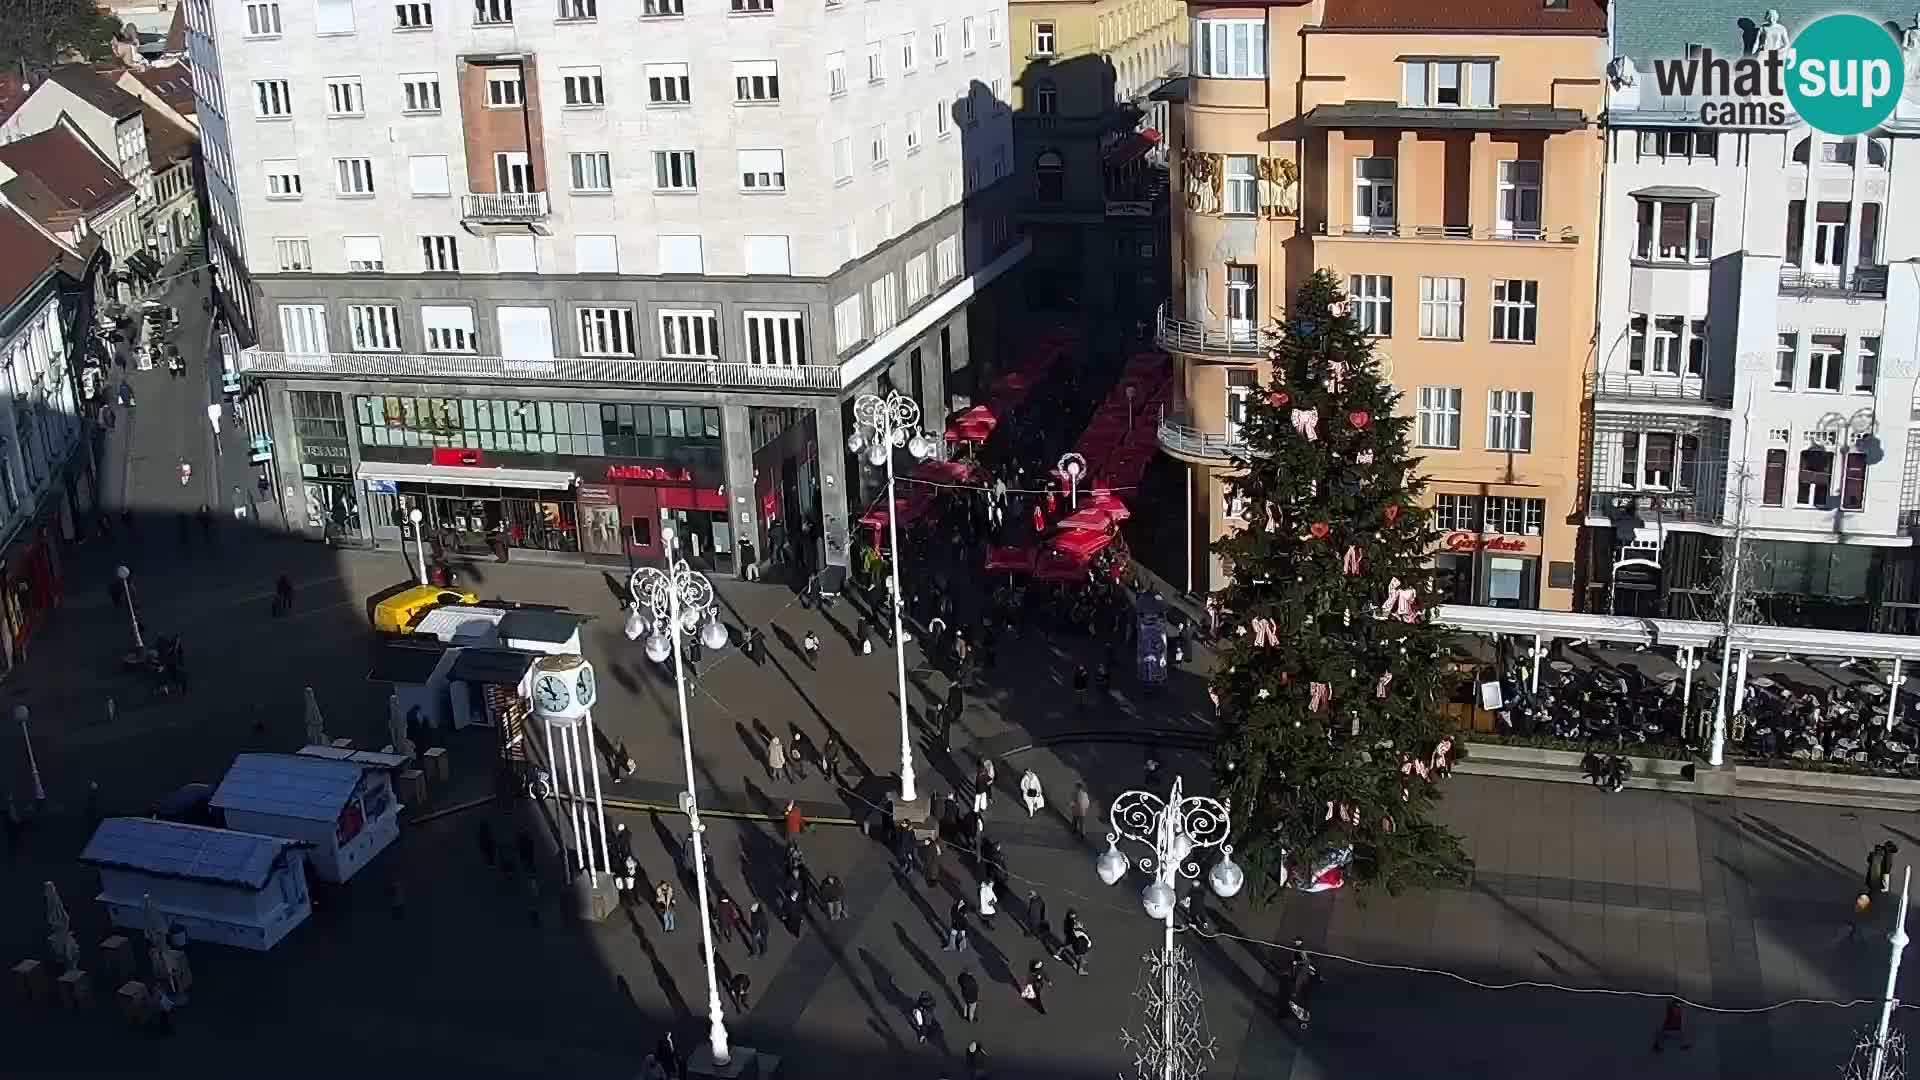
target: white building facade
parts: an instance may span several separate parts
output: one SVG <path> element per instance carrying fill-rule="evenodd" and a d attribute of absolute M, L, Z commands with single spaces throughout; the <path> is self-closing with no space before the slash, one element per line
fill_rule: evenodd
<path fill-rule="evenodd" d="M 1789 118 L 1786 128 L 1709 128 L 1699 123 L 1699 100 L 1661 96 L 1651 68 L 1686 41 L 1735 58 L 1755 45 L 1739 39 L 1733 10 L 1717 3 L 1699 12 L 1630 5 L 1617 9 L 1612 73 L 1598 309 L 1597 369 L 1592 376 L 1586 607 L 1627 614 L 1715 618 L 1736 530 L 1745 536 L 1743 571 L 1771 621 L 1835 628 L 1914 631 L 1917 593 L 1912 528 L 1920 500 L 1920 449 L 1913 424 L 1916 363 L 1920 358 L 1920 210 L 1920 113 L 1904 103 L 1886 128 L 1863 136 L 1829 137 Z"/>
<path fill-rule="evenodd" d="M 273 0 L 215 5 L 199 0 L 188 17 L 211 211 L 209 254 L 247 300 L 257 345 L 237 362 L 279 393 L 345 393 L 346 455 L 291 444 L 295 400 L 270 394 L 279 489 L 297 526 L 388 543 L 372 525 L 393 507 L 362 507 L 370 495 L 431 496 L 432 492 L 365 488 L 366 461 L 434 465 L 414 450 L 473 450 L 494 464 L 544 468 L 549 491 L 626 482 L 632 469 L 657 467 L 729 490 L 726 507 L 652 506 L 721 515 L 693 526 L 713 551 L 749 540 L 766 552 L 768 518 L 820 516 L 812 492 L 845 468 L 839 456 L 774 471 L 786 492 L 752 499 L 757 452 L 799 421 L 754 410 L 798 410 L 816 445 L 840 446 L 842 399 L 887 373 L 937 420 L 970 385 L 969 311 L 976 295 L 1022 257 L 999 201 L 1012 168 L 1005 0 L 936 5 L 810 0 L 660 0 L 614 5 L 597 0 L 431 0 L 397 5 L 366 0 Z M 543 439 L 532 448 L 482 436 L 493 401 L 549 401 L 569 412 L 536 434 L 605 435 L 598 450 Z M 628 454 L 607 448 L 625 432 L 618 405 L 718 409 L 718 420 L 697 425 L 710 447 L 676 448 L 690 428 L 638 432 Z M 461 402 L 423 445 L 412 407 L 387 400 Z M 820 522 L 829 562 L 844 562 L 844 505 Z M 627 500 L 615 495 L 632 555 L 658 544 L 635 533 Z M 632 457 L 624 473 L 561 458 Z"/>

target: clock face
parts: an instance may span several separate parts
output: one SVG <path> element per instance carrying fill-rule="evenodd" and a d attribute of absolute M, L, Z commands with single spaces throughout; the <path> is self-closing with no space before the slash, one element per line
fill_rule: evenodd
<path fill-rule="evenodd" d="M 596 697 L 596 689 L 595 680 L 592 668 L 588 666 L 580 669 L 575 685 L 574 696 L 581 708 L 589 708 L 594 704 Z"/>
<path fill-rule="evenodd" d="M 570 693 L 567 683 L 562 677 L 551 674 L 543 674 L 536 681 L 534 691 L 537 706 L 544 712 L 557 714 L 565 711 L 570 703 Z"/>

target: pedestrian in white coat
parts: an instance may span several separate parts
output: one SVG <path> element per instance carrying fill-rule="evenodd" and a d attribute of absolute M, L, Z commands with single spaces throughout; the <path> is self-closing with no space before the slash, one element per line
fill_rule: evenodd
<path fill-rule="evenodd" d="M 992 929 L 992 918 L 997 912 L 997 893 L 991 880 L 982 880 L 979 885 L 978 896 L 978 912 L 983 928 Z"/>
<path fill-rule="evenodd" d="M 1028 811 L 1030 819 L 1045 806 L 1044 792 L 1040 779 L 1034 771 L 1030 769 L 1023 774 L 1020 783 L 1022 800 Z"/>

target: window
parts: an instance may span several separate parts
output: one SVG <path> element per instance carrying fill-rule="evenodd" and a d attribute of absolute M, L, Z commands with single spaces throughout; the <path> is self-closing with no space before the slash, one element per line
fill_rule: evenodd
<path fill-rule="evenodd" d="M 1639 154 L 1641 158 L 1655 157 L 1663 160 L 1674 159 L 1685 161 L 1701 160 L 1712 161 L 1717 157 L 1717 132 L 1704 130 L 1664 129 L 1639 132 Z"/>
<path fill-rule="evenodd" d="M 988 46 L 999 45 L 1001 38 L 1001 31 L 1000 12 L 996 10 L 988 10 L 986 38 Z"/>
<path fill-rule="evenodd" d="M 1480 530 L 1479 501 L 1476 497 L 1453 494 L 1438 494 L 1435 500 L 1432 517 L 1433 525 L 1437 530 L 1445 532 L 1465 530 L 1476 532 Z"/>
<path fill-rule="evenodd" d="M 353 33 L 355 27 L 352 0 L 315 0 L 315 32 L 322 35 Z"/>
<path fill-rule="evenodd" d="M 419 155 L 408 158 L 411 190 L 415 196 L 446 196 L 450 194 L 448 157 L 438 155 Z"/>
<path fill-rule="evenodd" d="M 1858 343 L 1857 362 L 1853 390 L 1858 393 L 1872 393 L 1876 390 L 1881 348 L 1881 338 L 1877 336 L 1862 336 Z"/>
<path fill-rule="evenodd" d="M 424 29 L 431 28 L 433 24 L 432 4 L 426 0 L 413 0 L 413 2 L 404 2 L 395 4 L 396 16 L 396 29 Z"/>
<path fill-rule="evenodd" d="M 960 273 L 959 245 L 957 236 L 949 236 L 939 241 L 936 246 L 935 255 L 937 279 L 941 284 L 958 277 Z"/>
<path fill-rule="evenodd" d="M 832 146 L 834 178 L 837 183 L 850 181 L 853 174 L 853 162 L 850 136 L 836 139 Z"/>
<path fill-rule="evenodd" d="M 730 10 L 734 13 L 772 13 L 774 9 L 774 0 L 730 0 Z"/>
<path fill-rule="evenodd" d="M 371 158 L 336 158 L 335 162 L 336 168 L 336 192 L 344 196 L 369 196 L 375 193 Z"/>
<path fill-rule="evenodd" d="M 733 61 L 733 72 L 737 102 L 777 102 L 780 98 L 777 62 L 772 60 Z"/>
<path fill-rule="evenodd" d="M 928 255 L 923 252 L 914 256 L 907 262 L 905 270 L 906 292 L 906 302 L 910 308 L 929 295 L 929 276 Z"/>
<path fill-rule="evenodd" d="M 1544 522 L 1545 500 L 1508 496 L 1487 496 L 1482 501 L 1484 505 L 1483 522 L 1471 527 L 1483 527 L 1486 532 L 1507 535 L 1539 535 Z M 1465 500 L 1471 502 L 1471 496 Z"/>
<path fill-rule="evenodd" d="M 581 21 L 597 19 L 597 0 L 559 0 L 559 19 L 563 21 Z"/>
<path fill-rule="evenodd" d="M 411 113 L 438 113 L 442 109 L 440 87 L 437 75 L 430 73 L 401 75 L 403 98 L 403 111 Z"/>
<path fill-rule="evenodd" d="M 343 240 L 345 256 L 348 271 L 355 273 L 384 272 L 384 261 L 381 238 L 377 236 L 345 236 Z"/>
<path fill-rule="evenodd" d="M 1492 299 L 1492 340 L 1498 342 L 1532 343 L 1536 341 L 1538 281 L 1515 279 L 1500 279 L 1493 282 Z"/>
<path fill-rule="evenodd" d="M 702 240 L 699 235 L 660 235 L 658 239 L 659 272 L 663 274 L 698 274 L 704 271 Z"/>
<path fill-rule="evenodd" d="M 961 123 L 966 126 L 973 126 L 976 122 L 976 105 L 972 91 L 970 90 L 958 100 L 958 104 Z"/>
<path fill-rule="evenodd" d="M 522 75 L 518 67 L 492 67 L 486 73 L 485 83 L 486 93 L 486 106 L 494 108 L 516 108 L 522 105 L 524 98 Z"/>
<path fill-rule="evenodd" d="M 1349 289 L 1355 317 L 1363 333 L 1372 336 L 1386 337 L 1392 334 L 1392 279 L 1389 275 L 1365 274 L 1350 276 Z"/>
<path fill-rule="evenodd" d="M 1252 215 L 1258 211 L 1256 160 L 1253 155 L 1226 155 L 1224 163 L 1222 212 L 1231 215 Z"/>
<path fill-rule="evenodd" d="M 1396 162 L 1393 158 L 1369 157 L 1356 159 L 1354 163 L 1355 188 L 1354 207 L 1354 225 L 1357 231 L 1368 232 L 1379 231 L 1391 233 L 1395 225 L 1396 205 L 1395 192 Z"/>
<path fill-rule="evenodd" d="M 326 82 L 329 108 L 328 114 L 335 117 L 358 116 L 364 115 L 364 98 L 362 80 L 357 76 L 329 78 Z"/>
<path fill-rule="evenodd" d="M 800 312 L 746 311 L 743 315 L 747 363 L 754 365 L 788 367 L 807 364 L 804 317 Z"/>
<path fill-rule="evenodd" d="M 933 111 L 936 119 L 936 137 L 943 139 L 950 137 L 952 120 L 948 110 L 941 106 L 936 105 Z"/>
<path fill-rule="evenodd" d="M 890 273 L 874 281 L 869 288 L 869 311 L 871 332 L 877 334 L 895 325 L 898 321 L 897 284 L 895 277 Z"/>
<path fill-rule="evenodd" d="M 1810 271 L 1833 275 L 1840 271 L 1847 244 L 1849 204 L 1845 202 L 1821 202 L 1816 205 L 1813 239 L 1809 245 L 1805 234 L 1806 204 L 1804 200 L 1793 200 L 1788 206 L 1786 262 Z M 1871 243 L 1862 243 L 1862 249 L 1870 249 Z M 1804 257 L 1801 250 L 1804 245 L 1809 248 Z"/>
<path fill-rule="evenodd" d="M 1764 469 L 1763 488 L 1761 501 L 1763 506 L 1778 507 L 1784 505 L 1784 494 L 1787 466 L 1788 450 L 1775 448 L 1766 452 Z"/>
<path fill-rule="evenodd" d="M 1676 376 L 1680 374 L 1681 338 L 1684 320 L 1677 316 L 1664 316 L 1651 320 L 1653 331 L 1651 336 L 1652 374 Z M 1630 347 L 1629 370 L 1635 373 L 1647 372 L 1649 317 L 1636 315 L 1630 325 L 1632 339 Z"/>
<path fill-rule="evenodd" d="M 1429 448 L 1460 449 L 1462 397 L 1462 388 L 1449 386 L 1420 386 L 1418 395 L 1417 429 L 1417 446 Z M 1458 281 L 1461 279 L 1422 279 L 1429 281 Z"/>
<path fill-rule="evenodd" d="M 836 350 L 843 352 L 851 348 L 864 339 L 862 316 L 861 296 L 855 294 L 844 299 L 835 305 L 833 314 Z"/>
<path fill-rule="evenodd" d="M 575 252 L 574 269 L 576 273 L 619 273 L 618 241 L 616 236 L 610 235 L 578 234 L 575 238 Z"/>
<path fill-rule="evenodd" d="M 917 68 L 917 35 L 910 31 L 903 34 L 900 39 L 900 50 L 901 70 L 903 74 L 913 73 Z"/>
<path fill-rule="evenodd" d="M 1798 341 L 1798 334 L 1794 332 L 1782 332 L 1777 335 L 1776 358 L 1776 372 L 1773 386 L 1777 389 L 1792 389 L 1795 384 L 1796 360 Z"/>
<path fill-rule="evenodd" d="M 972 53 L 976 49 L 975 32 L 975 19 L 971 16 L 961 18 L 961 49 L 963 54 Z"/>
<path fill-rule="evenodd" d="M 870 163 L 874 168 L 887 164 L 889 156 L 887 126 L 882 123 L 870 126 Z"/>
<path fill-rule="evenodd" d="M 583 307 L 578 310 L 579 334 L 579 347 L 583 356 L 596 357 L 631 357 L 636 355 L 636 341 L 634 331 L 634 314 L 630 307 Z"/>
<path fill-rule="evenodd" d="M 656 178 L 656 191 L 697 191 L 697 175 L 695 153 L 690 150 L 675 151 L 656 151 L 654 155 Z"/>
<path fill-rule="evenodd" d="M 1493 107 L 1494 62 L 1438 59 L 1403 60 L 1403 104 L 1410 107 L 1489 108 Z"/>
<path fill-rule="evenodd" d="M 1463 336 L 1464 292 L 1464 279 L 1455 277 L 1421 277 L 1420 337 L 1441 340 L 1461 340 Z"/>
<path fill-rule="evenodd" d="M 1801 452 L 1799 459 L 1796 498 L 1796 505 L 1805 508 L 1825 508 L 1830 498 L 1834 453 L 1814 446 Z"/>
<path fill-rule="evenodd" d="M 1488 392 L 1488 425 L 1486 445 L 1488 449 L 1518 452 L 1531 452 L 1533 392 L 1495 389 Z"/>
<path fill-rule="evenodd" d="M 784 153 L 782 149 L 751 149 L 739 151 L 738 157 L 742 188 L 749 191 L 776 192 L 785 190 Z"/>
<path fill-rule="evenodd" d="M 1258 79 L 1266 76 L 1265 62 L 1267 50 L 1265 22 L 1260 19 L 1194 19 L 1191 26 L 1191 68 L 1194 75 L 1206 78 Z"/>
<path fill-rule="evenodd" d="M 591 108 L 604 106 L 604 86 L 601 68 L 597 66 L 561 68 L 564 102 L 565 107 Z"/>
<path fill-rule="evenodd" d="M 452 235 L 424 235 L 420 237 L 423 269 L 432 272 L 458 272 L 460 267 L 457 238 Z"/>
<path fill-rule="evenodd" d="M 659 313 L 659 331 L 662 356 L 668 358 L 718 358 L 720 354 L 718 317 L 712 310 L 664 310 Z"/>
<path fill-rule="evenodd" d="M 1055 22 L 1036 22 L 1032 24 L 1033 41 L 1032 52 L 1033 57 L 1050 57 L 1054 55 L 1056 47 Z"/>
<path fill-rule="evenodd" d="M 420 310 L 426 353 L 471 353 L 477 350 L 477 336 L 475 332 L 473 308 L 465 306 L 443 306 L 423 305 Z"/>
<path fill-rule="evenodd" d="M 474 23 L 481 25 L 490 25 L 511 23 L 513 19 L 512 0 L 474 0 Z"/>
<path fill-rule="evenodd" d="M 255 1 L 246 3 L 247 28 L 246 36 L 251 37 L 279 36 L 282 32 L 280 5 L 276 0 L 269 0 L 262 2 Z"/>
<path fill-rule="evenodd" d="M 1035 114 L 1043 116 L 1052 116 L 1058 114 L 1058 90 L 1052 81 L 1041 81 L 1035 85 L 1032 95 L 1032 103 Z"/>
<path fill-rule="evenodd" d="M 944 64 L 948 59 L 946 47 L 946 23 L 935 23 L 931 28 L 930 50 L 934 64 Z"/>
<path fill-rule="evenodd" d="M 845 52 L 835 52 L 828 55 L 827 60 L 828 92 L 830 97 L 837 97 L 845 94 L 847 90 L 845 56 Z"/>
<path fill-rule="evenodd" d="M 302 194 L 302 183 L 297 161 L 289 159 L 263 161 L 263 166 L 267 187 L 267 198 L 272 199 L 299 199 Z"/>
<path fill-rule="evenodd" d="M 648 87 L 649 103 L 654 104 L 686 104 L 690 102 L 690 87 L 689 66 L 684 63 L 647 64 L 644 69 Z"/>
<path fill-rule="evenodd" d="M 1229 333 L 1241 340 L 1252 340 L 1258 323 L 1257 267 L 1250 265 L 1230 265 L 1226 266 L 1226 311 Z"/>
<path fill-rule="evenodd" d="M 313 268 L 310 253 L 309 241 L 305 238 L 276 238 L 275 243 L 278 267 L 282 271 L 307 271 Z"/>
<path fill-rule="evenodd" d="M 745 273 L 752 275 L 785 275 L 791 273 L 789 237 L 782 235 L 745 235 L 744 239 Z"/>
<path fill-rule="evenodd" d="M 347 309 L 352 348 L 357 351 L 398 351 L 402 348 L 398 307 L 390 304 L 348 304 Z"/>
<path fill-rule="evenodd" d="M 1035 166 L 1036 195 L 1039 202 L 1056 203 L 1064 200 L 1064 159 L 1057 151 L 1047 150 L 1036 156 Z"/>
<path fill-rule="evenodd" d="M 325 306 L 316 304 L 281 305 L 279 309 L 285 352 L 307 355 L 329 353 Z"/>
<path fill-rule="evenodd" d="M 866 76 L 869 84 L 883 82 L 885 75 L 884 60 L 881 42 L 868 42 L 865 48 Z"/>
<path fill-rule="evenodd" d="M 283 79 L 257 80 L 253 83 L 256 107 L 256 116 L 262 118 L 284 118 L 292 115 L 292 107 L 289 83 Z"/>
<path fill-rule="evenodd" d="M 1687 365 L 1685 374 L 1695 377 L 1703 377 L 1704 373 L 1708 343 L 1708 322 L 1703 319 L 1690 320 L 1687 344 Z"/>
<path fill-rule="evenodd" d="M 684 14 L 684 0 L 643 0 L 642 17 L 669 17 L 680 16 Z"/>
<path fill-rule="evenodd" d="M 1706 200 L 1642 200 L 1637 204 L 1638 224 L 1636 256 L 1643 259 L 1663 261 L 1706 261 L 1712 257 L 1713 202 Z"/>
<path fill-rule="evenodd" d="M 522 151 L 504 151 L 494 154 L 496 178 L 499 191 L 506 193 L 524 193 L 533 190 L 531 165 L 527 153 Z"/>
<path fill-rule="evenodd" d="M 1537 160 L 1514 160 L 1498 162 L 1498 217 L 1496 228 L 1498 235 L 1525 238 L 1537 238 L 1541 232 L 1541 163 Z"/>
<path fill-rule="evenodd" d="M 505 273 L 538 273 L 538 249 L 536 239 L 530 235 L 497 235 L 492 237 L 496 272 Z"/>
<path fill-rule="evenodd" d="M 611 177 L 610 154 L 606 152 L 583 152 L 569 154 L 571 190 L 577 193 L 605 193 L 611 191 Z"/>
<path fill-rule="evenodd" d="M 1813 334 L 1810 338 L 1806 389 L 1820 391 L 1840 391 L 1842 384 L 1845 340 L 1844 335 Z"/>
<path fill-rule="evenodd" d="M 921 127 L 921 113 L 917 110 L 912 110 L 907 114 L 904 124 L 904 143 L 906 151 L 909 155 L 918 152 L 922 144 Z"/>
<path fill-rule="evenodd" d="M 1864 507 L 1864 491 L 1868 461 L 1865 452 L 1849 452 L 1844 455 L 1841 510 L 1861 511 Z"/>
<path fill-rule="evenodd" d="M 552 362 L 555 350 L 551 309 L 547 307 L 500 306 L 494 309 L 501 357 L 511 362 L 530 363 Z M 509 427 L 504 411 L 508 402 L 495 402 L 495 428 L 503 431 Z"/>

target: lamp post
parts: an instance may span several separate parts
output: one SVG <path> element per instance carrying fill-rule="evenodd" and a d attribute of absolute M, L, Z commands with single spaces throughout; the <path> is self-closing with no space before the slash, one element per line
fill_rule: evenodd
<path fill-rule="evenodd" d="M 122 592 L 126 602 L 132 629 L 133 641 L 136 649 L 145 649 L 136 609 L 134 595 L 130 583 L 131 569 L 122 563 L 116 567 L 115 573 L 122 586 Z"/>
<path fill-rule="evenodd" d="M 1077 491 L 1080 480 L 1086 471 L 1086 463 L 1084 457 L 1076 453 L 1068 453 L 1061 456 L 1056 466 L 1059 471 L 1067 477 L 1070 487 L 1070 507 L 1077 511 Z"/>
<path fill-rule="evenodd" d="M 893 618 L 899 704 L 901 801 L 907 805 L 917 802 L 906 689 L 905 638 L 902 622 L 903 596 L 900 581 L 901 550 L 898 537 L 893 450 L 904 447 L 917 461 L 929 458 L 934 453 L 934 442 L 917 427 L 922 413 L 918 405 L 910 398 L 895 391 L 884 398 L 872 394 L 860 395 L 853 404 L 855 428 L 846 441 L 850 451 L 857 455 L 865 451 L 870 464 L 886 468 Z"/>
<path fill-rule="evenodd" d="M 47 799 L 31 741 L 29 722 L 30 714 L 27 705 L 21 704 L 13 708 L 13 717 L 19 724 L 23 739 L 33 787 L 34 797 L 36 804 L 44 804 Z"/>
<path fill-rule="evenodd" d="M 709 985 L 710 1044 L 715 1064 L 726 1065 L 730 1057 L 716 972 L 702 824 L 697 803 L 685 677 L 678 636 L 697 633 L 708 648 L 719 649 L 727 644 L 727 631 L 716 617 L 712 582 L 676 558 L 677 539 L 672 530 L 662 530 L 668 551 L 669 570 L 645 567 L 634 570 L 628 586 L 634 602 L 624 631 L 631 641 L 645 636 L 645 654 L 658 664 L 671 658 L 677 694 L 686 785 L 685 807 L 691 826 L 692 859 L 695 869 L 706 972 Z M 651 619 L 642 615 L 642 608 L 651 613 Z"/>
<path fill-rule="evenodd" d="M 419 584 L 424 586 L 429 584 L 424 552 L 424 535 L 422 525 L 424 515 L 418 507 L 413 507 L 408 514 L 408 519 L 412 525 L 415 536 L 418 567 Z"/>
<path fill-rule="evenodd" d="M 1117 848 L 1117 839 L 1124 838 L 1149 846 L 1152 854 L 1140 857 L 1137 867 L 1154 878 L 1141 892 L 1142 905 L 1149 916 L 1165 924 L 1162 959 L 1161 1030 L 1153 1052 L 1159 1057 L 1162 1080 L 1180 1080 L 1175 983 L 1177 976 L 1174 940 L 1178 877 L 1197 879 L 1202 869 L 1197 861 L 1188 861 L 1197 848 L 1219 847 L 1223 855 L 1207 874 L 1211 891 L 1224 899 L 1236 895 L 1244 885 L 1244 872 L 1231 858 L 1229 805 L 1208 796 L 1184 796 L 1182 778 L 1176 777 L 1168 797 L 1137 790 L 1125 791 L 1113 801 L 1109 813 L 1109 849 L 1096 858 L 1096 872 L 1104 884 L 1115 885 L 1126 875 L 1131 861 Z"/>

